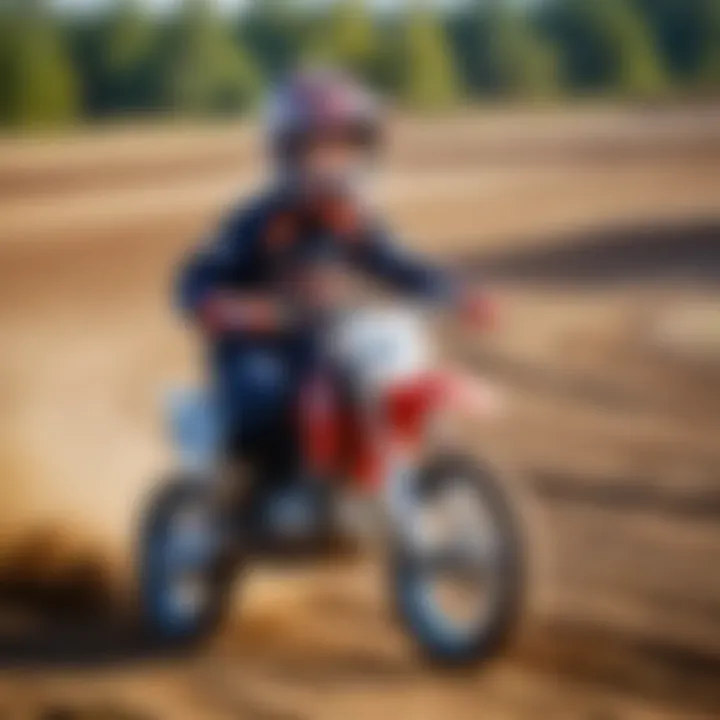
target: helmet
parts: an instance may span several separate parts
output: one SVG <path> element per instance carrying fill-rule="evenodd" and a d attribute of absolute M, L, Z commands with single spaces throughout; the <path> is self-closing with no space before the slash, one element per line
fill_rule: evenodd
<path fill-rule="evenodd" d="M 309 140 L 326 135 L 346 137 L 350 141 L 371 151 L 376 149 L 380 140 L 382 120 L 379 102 L 367 89 L 343 72 L 330 69 L 315 69 L 296 72 L 271 95 L 268 109 L 267 124 L 270 145 L 277 160 L 284 165 L 291 163 Z"/>

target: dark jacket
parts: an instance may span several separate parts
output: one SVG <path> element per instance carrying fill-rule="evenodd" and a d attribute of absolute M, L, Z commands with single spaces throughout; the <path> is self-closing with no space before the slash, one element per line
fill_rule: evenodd
<path fill-rule="evenodd" d="M 351 218 L 340 218 L 331 222 L 295 208 L 280 196 L 270 193 L 231 213 L 211 240 L 192 255 L 182 266 L 177 285 L 177 301 L 183 312 L 192 315 L 209 295 L 220 289 L 249 292 L 270 290 L 296 250 L 317 241 L 321 237 L 324 243 L 330 243 L 350 266 L 384 283 L 395 290 L 418 298 L 441 302 L 451 299 L 455 286 L 447 272 L 431 265 L 400 247 L 382 223 L 375 218 L 359 213 Z"/>

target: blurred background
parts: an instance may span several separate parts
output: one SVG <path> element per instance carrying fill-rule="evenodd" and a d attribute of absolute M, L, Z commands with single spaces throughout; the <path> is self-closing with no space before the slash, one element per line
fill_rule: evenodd
<path fill-rule="evenodd" d="M 0 0 L 0 718 L 19 718 L 386 718 L 592 719 L 720 717 L 720 0 L 460 0 L 443 2 L 254 0 Z M 512 463 L 530 504 L 529 531 L 541 554 L 526 631 L 508 657 L 479 674 L 451 679 L 418 666 L 398 635 L 373 584 L 353 567 L 266 578 L 252 585 L 242 615 L 206 654 L 167 662 L 132 644 L 112 615 L 131 585 L 138 502 L 172 462 L 162 432 L 160 397 L 175 382 L 199 378 L 197 342 L 171 314 L 169 285 L 180 257 L 209 231 L 228 206 L 259 185 L 266 171 L 258 111 L 268 83 L 302 61 L 340 64 L 363 76 L 385 95 L 393 108 L 387 158 L 379 178 L 379 200 L 411 246 L 478 272 L 505 300 L 503 325 L 491 339 L 454 338 L 452 352 L 506 389 L 510 412 L 493 426 L 467 427 L 468 444 L 497 452 Z"/>

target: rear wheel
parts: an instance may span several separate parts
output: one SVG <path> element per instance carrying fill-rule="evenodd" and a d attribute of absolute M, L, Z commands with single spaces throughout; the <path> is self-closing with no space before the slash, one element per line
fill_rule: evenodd
<path fill-rule="evenodd" d="M 425 654 L 435 662 L 455 666 L 480 662 L 495 656 L 516 626 L 523 598 L 525 566 L 520 527 L 497 472 L 471 458 L 459 455 L 447 455 L 431 460 L 421 471 L 412 498 L 413 526 L 418 536 L 397 550 L 391 571 L 395 601 L 400 620 Z"/>
<path fill-rule="evenodd" d="M 140 604 L 146 630 L 163 642 L 185 644 L 200 641 L 212 635 L 224 618 L 228 607 L 231 572 L 223 564 L 224 535 L 210 488 L 191 478 L 179 477 L 165 483 L 151 501 L 141 532 L 140 557 Z"/>

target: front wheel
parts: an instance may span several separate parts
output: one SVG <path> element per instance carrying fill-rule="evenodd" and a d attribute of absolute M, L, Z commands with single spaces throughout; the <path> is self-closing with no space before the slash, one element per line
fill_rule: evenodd
<path fill-rule="evenodd" d="M 524 587 L 525 566 L 521 528 L 497 472 L 471 458 L 458 455 L 448 455 L 431 460 L 421 470 L 411 498 L 415 539 L 411 542 L 398 542 L 391 568 L 391 581 L 397 613 L 401 622 L 426 656 L 439 664 L 455 666 L 478 663 L 495 656 L 514 629 L 520 612 Z"/>
<path fill-rule="evenodd" d="M 162 642 L 184 644 L 194 643 L 210 636 L 224 618 L 229 600 L 230 573 L 221 567 L 223 535 L 210 488 L 193 478 L 178 477 L 166 482 L 151 500 L 141 530 L 139 554 L 140 584 L 140 603 L 145 629 Z"/>

